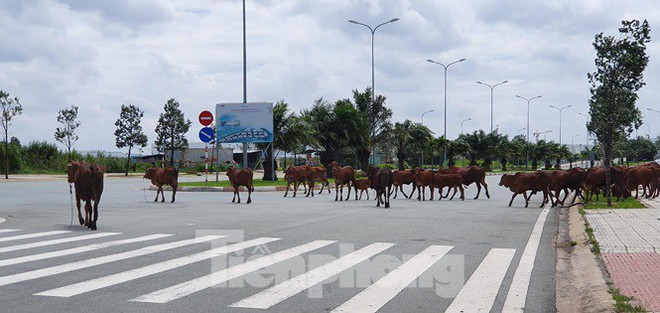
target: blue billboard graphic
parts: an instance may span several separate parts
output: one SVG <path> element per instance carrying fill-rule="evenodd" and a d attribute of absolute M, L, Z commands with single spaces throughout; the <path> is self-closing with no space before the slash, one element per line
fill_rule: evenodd
<path fill-rule="evenodd" d="M 216 124 L 217 130 L 216 137 L 218 143 L 249 143 L 272 142 L 274 138 L 273 135 L 273 103 L 221 103 L 216 105 Z"/>

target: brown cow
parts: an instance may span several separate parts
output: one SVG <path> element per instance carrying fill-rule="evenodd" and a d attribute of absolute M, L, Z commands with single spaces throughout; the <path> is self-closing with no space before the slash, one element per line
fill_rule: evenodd
<path fill-rule="evenodd" d="M 415 190 L 414 183 L 416 179 L 416 171 L 408 169 L 406 170 L 398 170 L 393 172 L 393 184 L 395 192 L 393 199 L 396 199 L 399 189 L 403 193 L 404 197 L 410 199 L 413 195 Z M 413 183 L 413 188 L 410 197 L 406 195 L 403 189 L 403 185 L 409 185 Z"/>
<path fill-rule="evenodd" d="M 490 198 L 488 187 L 485 181 L 485 170 L 480 167 L 476 166 L 460 167 L 453 166 L 448 169 L 450 173 L 455 174 L 461 175 L 463 177 L 464 185 L 468 186 L 473 183 L 475 183 L 477 187 L 477 194 L 474 199 L 478 199 L 483 185 L 487 198 Z"/>
<path fill-rule="evenodd" d="M 76 204 L 78 212 L 79 223 L 88 227 L 93 230 L 97 229 L 96 225 L 98 218 L 98 206 L 103 189 L 103 180 L 105 170 L 103 166 L 92 163 L 88 164 L 84 161 L 81 162 L 73 161 L 68 164 L 68 182 L 74 184 L 76 197 Z M 80 211 L 81 205 L 81 201 L 85 201 L 85 216 L 84 219 Z"/>
<path fill-rule="evenodd" d="M 415 170 L 416 174 L 415 184 L 418 194 L 418 201 L 425 201 L 425 189 L 427 186 L 430 188 L 431 192 L 430 200 L 432 201 L 434 197 L 433 188 L 433 171 L 416 168 Z"/>
<path fill-rule="evenodd" d="M 311 167 L 312 173 L 312 180 L 315 182 L 320 182 L 321 184 L 321 188 L 318 194 L 322 193 L 324 188 L 326 188 L 329 194 L 331 192 L 329 188 L 329 182 L 327 178 L 327 170 L 323 167 L 319 166 L 317 167 Z"/>
<path fill-rule="evenodd" d="M 285 191 L 284 197 L 288 196 L 288 192 L 292 182 L 294 185 L 294 190 L 293 197 L 296 197 L 298 187 L 302 183 L 306 183 L 307 179 L 306 174 L 306 165 L 301 166 L 293 166 L 286 169 L 284 178 L 287 182 L 286 193 Z M 307 188 L 305 184 L 305 192 L 307 192 Z"/>
<path fill-rule="evenodd" d="M 392 173 L 391 169 L 383 168 L 385 169 L 379 169 L 369 163 L 367 170 L 367 175 L 371 183 L 371 187 L 376 191 L 377 207 L 379 207 L 382 202 L 386 208 L 390 208 L 390 201 L 392 182 Z M 381 197 L 384 196 L 384 199 Z"/>
<path fill-rule="evenodd" d="M 164 193 L 163 189 L 163 185 L 168 185 L 172 187 L 173 193 L 171 203 L 175 203 L 175 196 L 177 191 L 178 185 L 178 171 L 175 167 L 159 168 L 150 167 L 146 169 L 145 174 L 143 178 L 150 179 L 152 184 L 158 188 L 156 197 L 154 202 L 158 202 L 159 194 L 162 195 L 162 199 L 161 203 L 165 201 Z"/>
<path fill-rule="evenodd" d="M 510 207 L 513 201 L 518 194 L 523 194 L 526 203 L 525 207 L 528 207 L 529 203 L 529 198 L 532 196 L 527 197 L 527 191 L 534 193 L 539 191 L 543 191 L 543 201 L 541 205 L 541 209 L 548 201 L 549 195 L 549 177 L 540 171 L 532 173 L 517 173 L 513 175 L 505 174 L 501 177 L 499 185 L 509 188 L 514 193 L 508 206 Z"/>
<path fill-rule="evenodd" d="M 247 168 L 241 169 L 240 170 L 232 167 L 227 168 L 227 177 L 229 177 L 229 182 L 234 189 L 234 197 L 230 200 L 233 204 L 236 200 L 237 195 L 238 197 L 238 202 L 235 203 L 241 203 L 241 196 L 237 189 L 241 186 L 245 186 L 248 192 L 248 201 L 245 203 L 249 204 L 252 203 L 252 192 L 254 191 L 254 187 L 252 184 L 252 178 L 255 176 L 251 169 Z"/>
<path fill-rule="evenodd" d="M 369 199 L 369 189 L 371 185 L 371 183 L 369 179 L 368 178 L 366 179 L 360 179 L 355 181 L 358 191 L 359 189 L 360 193 L 359 199 L 361 200 L 361 199 L 363 192 L 366 192 L 367 198 L 368 201 Z"/>
<path fill-rule="evenodd" d="M 453 189 L 454 192 L 449 200 L 452 200 L 456 194 L 459 189 L 460 191 L 460 198 L 462 201 L 466 198 L 464 196 L 463 179 L 461 175 L 455 174 L 448 174 L 434 173 L 433 177 L 433 181 L 431 189 L 432 198 L 434 193 L 434 188 L 439 188 L 439 199 L 446 198 L 448 197 L 450 191 Z M 447 194 L 443 197 L 442 192 L 444 187 L 447 187 Z"/>
<path fill-rule="evenodd" d="M 585 192 L 585 203 L 588 203 L 591 199 L 595 192 L 598 202 L 600 193 L 605 191 L 606 179 L 606 169 L 603 167 L 594 167 L 588 169 L 583 181 L 582 186 Z M 611 168 L 611 183 L 613 188 L 618 191 L 619 199 L 622 194 L 625 198 L 628 195 L 625 191 L 625 181 L 624 168 L 615 166 Z"/>
<path fill-rule="evenodd" d="M 240 186 L 245 186 L 248 192 L 248 199 L 246 203 L 249 204 L 251 203 L 251 192 L 254 190 L 253 185 L 253 171 L 248 168 L 244 168 L 239 170 L 232 167 L 227 168 L 227 175 L 231 184 L 234 189 L 234 196 L 232 200 L 233 204 L 238 196 L 237 204 L 241 202 L 240 198 L 239 189 Z"/>
<path fill-rule="evenodd" d="M 543 171 L 543 173 L 547 175 L 550 181 L 549 186 L 552 205 L 555 206 L 559 204 L 563 206 L 568 194 L 572 191 L 576 192 L 571 203 L 579 196 L 581 196 L 581 186 L 585 177 L 587 172 L 584 169 L 577 167 L 565 171 L 563 170 Z M 560 195 L 561 191 L 564 191 L 564 197 L 560 201 Z M 554 199 L 552 199 L 552 192 L 554 192 Z"/>
<path fill-rule="evenodd" d="M 635 198 L 638 198 L 638 187 L 641 185 L 643 189 L 643 194 L 646 198 L 655 197 L 657 192 L 656 191 L 658 187 L 658 180 L 660 176 L 660 167 L 654 162 L 652 162 L 625 169 L 625 190 L 630 191 L 635 191 Z"/>
<path fill-rule="evenodd" d="M 343 189 L 346 184 L 348 188 L 348 193 L 345 199 L 346 201 L 349 200 L 351 191 L 351 182 L 355 190 L 355 200 L 358 200 L 357 190 L 357 186 L 355 184 L 355 173 L 354 169 L 350 166 L 341 167 L 337 161 L 333 161 L 330 165 L 331 165 L 333 175 L 335 179 L 335 184 L 336 194 L 335 201 L 342 201 L 343 195 Z M 340 194 L 340 189 L 341 191 L 341 197 Z"/>

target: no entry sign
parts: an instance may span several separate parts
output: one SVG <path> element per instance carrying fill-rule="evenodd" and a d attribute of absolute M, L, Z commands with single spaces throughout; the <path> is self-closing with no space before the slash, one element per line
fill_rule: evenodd
<path fill-rule="evenodd" d="M 206 110 L 205 110 L 201 112 L 199 116 L 199 121 L 203 126 L 207 126 L 213 123 L 213 115 L 210 111 Z"/>

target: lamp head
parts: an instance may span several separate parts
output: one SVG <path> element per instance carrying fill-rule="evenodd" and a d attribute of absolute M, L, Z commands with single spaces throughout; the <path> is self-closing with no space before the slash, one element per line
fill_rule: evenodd
<path fill-rule="evenodd" d="M 388 22 L 390 22 L 390 23 L 394 22 L 399 21 L 399 18 L 394 18 Z"/>
<path fill-rule="evenodd" d="M 354 20 L 350 20 L 348 21 L 349 23 L 358 24 L 358 22 Z"/>

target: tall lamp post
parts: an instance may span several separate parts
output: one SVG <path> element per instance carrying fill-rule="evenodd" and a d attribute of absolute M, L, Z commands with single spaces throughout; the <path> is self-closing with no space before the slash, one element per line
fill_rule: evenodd
<path fill-rule="evenodd" d="M 559 111 L 560 115 L 559 126 L 559 143 L 561 147 L 562 141 L 562 112 L 564 109 L 572 107 L 572 105 L 568 105 L 561 108 L 551 105 L 549 105 L 550 107 L 555 109 Z"/>
<path fill-rule="evenodd" d="M 424 125 L 424 115 L 428 113 L 434 112 L 434 110 L 433 109 L 422 113 L 421 118 L 421 124 Z M 424 163 L 424 149 L 422 149 L 421 154 L 421 164 L 419 165 L 423 165 Z"/>
<path fill-rule="evenodd" d="M 492 85 L 479 81 L 475 82 L 477 83 L 486 86 L 490 88 L 490 133 L 494 132 L 493 131 L 493 89 L 498 86 L 504 84 L 508 83 L 508 79 L 503 81 Z"/>
<path fill-rule="evenodd" d="M 652 108 L 647 108 L 647 110 L 652 111 L 659 113 L 660 113 L 660 110 L 659 110 Z M 649 136 L 649 140 L 651 140 L 650 135 L 650 125 L 649 127 L 649 132 L 648 130 Z"/>
<path fill-rule="evenodd" d="M 519 129 L 516 134 L 520 134 L 521 132 L 522 131 L 528 128 L 524 127 L 523 128 Z"/>
<path fill-rule="evenodd" d="M 589 131 L 587 127 L 586 134 L 586 141 L 585 148 L 587 148 L 588 150 L 589 136 Z M 583 116 L 586 117 L 587 121 L 587 125 L 589 123 L 590 119 L 591 118 L 587 115 L 581 112 L 578 113 L 578 114 Z"/>
<path fill-rule="evenodd" d="M 461 134 L 463 134 L 463 126 L 464 122 L 471 120 L 473 119 L 470 117 L 461 121 Z"/>
<path fill-rule="evenodd" d="M 543 97 L 541 96 L 543 95 L 539 95 L 529 98 L 528 98 L 518 95 L 516 95 L 516 97 L 524 100 L 527 102 L 527 140 L 528 144 L 530 141 L 530 136 L 529 131 L 530 127 L 529 123 L 530 119 L 530 102 L 535 99 Z M 526 169 L 528 168 L 527 164 L 529 163 L 529 151 L 527 151 L 526 158 Z"/>
<path fill-rule="evenodd" d="M 371 74 L 372 78 L 371 89 L 371 97 L 372 107 L 375 102 L 375 89 L 374 58 L 374 39 L 375 31 L 380 27 L 386 24 L 395 22 L 399 20 L 399 18 L 394 18 L 390 20 L 382 23 L 372 28 L 372 27 L 366 24 L 354 20 L 350 20 L 347 22 L 354 24 L 363 26 L 369 29 L 371 33 Z M 372 162 L 375 163 L 375 155 L 372 149 Z M 375 134 L 372 132 L 371 136 L 373 140 Z M 372 123 L 371 127 L 373 127 L 373 120 Z"/>
<path fill-rule="evenodd" d="M 572 136 L 571 141 L 571 145 L 572 147 L 570 148 L 573 148 L 574 144 L 574 138 L 580 135 L 578 134 L 580 133 L 576 134 L 573 136 Z"/>
<path fill-rule="evenodd" d="M 466 60 L 464 57 L 458 60 L 445 65 L 442 63 L 429 59 L 426 61 L 433 64 L 441 65 L 444 69 L 444 130 L 443 135 L 445 139 L 445 144 L 443 162 L 443 166 L 446 164 L 447 160 L 447 103 L 447 71 L 450 66 L 454 64 L 462 62 Z"/>

